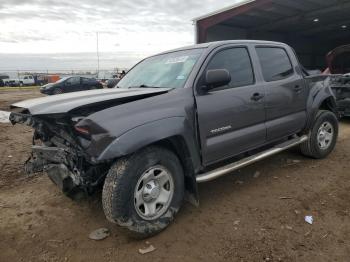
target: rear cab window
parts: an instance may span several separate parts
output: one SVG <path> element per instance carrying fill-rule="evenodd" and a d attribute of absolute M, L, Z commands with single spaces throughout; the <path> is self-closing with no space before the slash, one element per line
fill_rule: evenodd
<path fill-rule="evenodd" d="M 280 80 L 285 79 L 293 75 L 294 73 L 293 67 L 290 59 L 285 49 L 281 47 L 256 47 L 256 51 L 258 56 L 264 79 L 267 82 L 276 81 Z"/>

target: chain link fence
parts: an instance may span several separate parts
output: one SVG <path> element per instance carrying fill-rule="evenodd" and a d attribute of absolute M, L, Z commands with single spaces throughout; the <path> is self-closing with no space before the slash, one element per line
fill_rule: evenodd
<path fill-rule="evenodd" d="M 79 76 L 99 79 L 103 81 L 114 78 L 119 77 L 122 72 L 129 70 L 126 68 L 114 68 L 112 69 L 106 69 L 97 71 L 96 69 L 92 70 L 82 70 L 78 69 L 64 70 L 11 70 L 1 69 L 0 74 L 0 87 L 9 86 L 40 86 L 49 83 L 55 82 L 60 79 L 66 77 L 75 76 Z"/>

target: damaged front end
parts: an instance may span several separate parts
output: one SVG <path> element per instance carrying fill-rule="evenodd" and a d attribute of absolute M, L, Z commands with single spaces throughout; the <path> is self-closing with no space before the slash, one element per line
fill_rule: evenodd
<path fill-rule="evenodd" d="M 337 108 L 339 113 L 341 117 L 350 117 L 350 74 L 345 74 L 347 75 L 332 75 L 331 78 L 331 87 L 336 97 L 337 103 Z"/>
<path fill-rule="evenodd" d="M 100 157 L 108 146 L 120 135 L 128 129 L 133 127 L 133 122 L 126 126 L 116 125 L 115 121 L 111 121 L 118 112 L 117 109 L 128 103 L 168 93 L 169 88 L 146 88 L 122 89 L 114 88 L 70 93 L 47 97 L 43 97 L 17 102 L 11 106 L 10 121 L 14 124 L 23 124 L 32 127 L 34 131 L 32 150 L 31 156 L 25 164 L 25 171 L 29 173 L 46 172 L 53 181 L 67 194 L 82 190 L 88 193 L 92 193 L 102 184 L 109 169 L 116 156 L 102 158 Z M 119 115 L 122 119 L 125 114 Z"/>
<path fill-rule="evenodd" d="M 92 161 L 90 156 L 86 155 L 84 148 L 89 142 L 87 135 L 83 130 L 76 130 L 75 125 L 77 120 L 70 118 L 66 115 L 33 116 L 28 113 L 18 113 L 12 112 L 10 115 L 10 120 L 12 124 L 24 124 L 31 127 L 35 130 L 33 138 L 32 152 L 30 157 L 25 163 L 24 170 L 28 174 L 43 172 L 47 173 L 50 179 L 68 196 L 74 196 L 75 193 L 83 191 L 89 194 L 93 193 L 102 183 L 109 168 L 109 163 L 97 164 Z"/>

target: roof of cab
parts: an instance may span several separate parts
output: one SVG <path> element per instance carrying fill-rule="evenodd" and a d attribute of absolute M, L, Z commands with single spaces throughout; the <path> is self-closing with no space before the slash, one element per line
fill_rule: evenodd
<path fill-rule="evenodd" d="M 215 48 L 223 45 L 230 44 L 250 44 L 269 45 L 286 45 L 286 44 L 279 42 L 270 41 L 256 40 L 223 40 L 225 41 L 220 41 L 210 42 L 198 44 L 187 46 L 182 47 L 170 50 L 157 54 L 155 55 L 159 55 L 178 51 L 190 50 L 191 49 L 210 48 Z"/>

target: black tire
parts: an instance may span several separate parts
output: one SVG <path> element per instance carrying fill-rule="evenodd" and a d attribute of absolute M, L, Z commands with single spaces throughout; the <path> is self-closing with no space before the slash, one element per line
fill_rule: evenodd
<path fill-rule="evenodd" d="M 317 114 L 314 124 L 311 129 L 309 135 L 309 140 L 301 144 L 300 148 L 303 155 L 317 159 L 321 159 L 327 157 L 333 150 L 336 144 L 337 139 L 338 135 L 338 119 L 334 113 L 330 111 L 320 110 Z M 332 139 L 327 148 L 322 149 L 318 141 L 318 136 L 319 130 L 324 123 L 329 123 L 332 127 L 334 132 Z"/>
<path fill-rule="evenodd" d="M 148 237 L 160 232 L 171 223 L 182 204 L 184 196 L 184 177 L 182 165 L 176 155 L 170 151 L 164 148 L 155 146 L 151 146 L 140 151 L 128 157 L 118 160 L 111 168 L 105 180 L 102 195 L 103 210 L 108 220 L 128 229 L 132 236 L 138 238 Z M 139 215 L 134 204 L 134 192 L 140 178 L 146 171 L 155 166 L 165 166 L 170 173 L 173 180 L 174 190 L 168 207 L 161 216 L 152 220 L 146 220 Z"/>
<path fill-rule="evenodd" d="M 55 88 L 52 93 L 54 95 L 62 94 L 63 92 L 64 91 L 60 88 Z"/>

